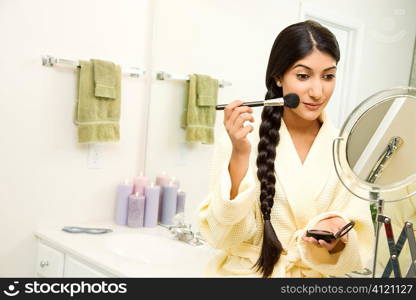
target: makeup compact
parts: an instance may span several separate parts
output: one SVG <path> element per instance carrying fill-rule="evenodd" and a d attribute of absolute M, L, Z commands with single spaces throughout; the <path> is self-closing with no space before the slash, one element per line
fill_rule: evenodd
<path fill-rule="evenodd" d="M 306 237 L 313 237 L 318 240 L 322 239 L 323 240 L 328 243 L 329 243 L 345 235 L 354 227 L 355 223 L 355 222 L 351 221 L 342 228 L 336 233 L 335 234 L 329 231 L 323 230 L 307 230 L 306 235 Z"/>

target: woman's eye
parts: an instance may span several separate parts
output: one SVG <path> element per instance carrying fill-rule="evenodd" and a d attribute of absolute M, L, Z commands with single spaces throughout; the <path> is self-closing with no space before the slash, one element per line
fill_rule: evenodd
<path fill-rule="evenodd" d="M 335 78 L 336 77 L 335 74 L 329 74 L 322 76 L 325 78 L 323 79 L 330 80 L 331 80 Z"/>
<path fill-rule="evenodd" d="M 299 80 L 305 80 L 309 78 L 309 75 L 307 74 L 298 74 L 296 75 Z"/>

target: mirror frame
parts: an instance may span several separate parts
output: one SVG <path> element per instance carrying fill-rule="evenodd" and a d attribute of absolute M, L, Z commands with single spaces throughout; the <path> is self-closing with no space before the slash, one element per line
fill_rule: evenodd
<path fill-rule="evenodd" d="M 333 157 L 334 165 L 337 175 L 344 186 L 354 195 L 361 199 L 372 202 L 377 202 L 370 196 L 374 193 L 383 193 L 383 199 L 387 202 L 393 202 L 402 200 L 410 197 L 416 194 L 416 189 L 409 192 L 410 186 L 416 182 L 416 173 L 400 181 L 386 185 L 381 185 L 368 182 L 360 178 L 354 173 L 349 164 L 347 158 L 347 142 L 352 130 L 360 119 L 371 109 L 381 103 L 389 101 L 393 98 L 402 97 L 406 97 L 416 101 L 416 87 L 395 87 L 378 92 L 370 96 L 358 105 L 350 114 L 344 123 L 338 137 L 333 142 Z M 408 194 L 404 197 L 400 198 L 394 198 L 393 193 L 405 188 Z M 389 192 L 391 195 L 389 198 Z"/>

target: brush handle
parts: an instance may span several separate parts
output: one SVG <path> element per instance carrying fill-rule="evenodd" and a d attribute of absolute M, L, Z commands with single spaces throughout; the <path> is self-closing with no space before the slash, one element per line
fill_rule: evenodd
<path fill-rule="evenodd" d="M 254 101 L 250 102 L 245 102 L 238 106 L 247 106 L 251 107 L 264 106 L 264 101 Z M 223 104 L 219 105 L 216 105 L 216 110 L 224 110 L 225 108 L 228 104 Z"/>

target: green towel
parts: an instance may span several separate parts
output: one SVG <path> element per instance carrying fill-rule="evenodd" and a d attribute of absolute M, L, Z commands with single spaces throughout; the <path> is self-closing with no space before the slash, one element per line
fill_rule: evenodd
<path fill-rule="evenodd" d="M 92 62 L 86 61 L 80 61 L 80 66 L 77 70 L 78 80 L 78 94 L 75 112 L 74 120 L 78 127 L 78 143 L 87 143 L 108 142 L 119 141 L 120 137 L 119 128 L 120 112 L 121 90 L 121 70 L 120 66 L 115 66 L 115 99 L 102 98 L 94 96 L 94 70 Z"/>
<path fill-rule="evenodd" d="M 209 76 L 196 74 L 197 78 L 197 105 L 200 106 L 214 106 L 217 104 L 218 86 L 218 80 L 214 79 L 213 79 Z"/>
<path fill-rule="evenodd" d="M 218 92 L 218 80 L 213 79 L 206 75 L 191 74 L 188 86 L 188 91 L 181 120 L 181 127 L 186 129 L 186 142 L 201 142 L 204 144 L 214 144 L 214 131 L 216 115 L 215 105 L 217 104 Z"/>
<path fill-rule="evenodd" d="M 95 94 L 96 97 L 102 97 L 106 98 L 115 99 L 116 97 L 116 74 L 115 70 L 116 66 L 113 62 L 105 61 L 97 59 L 91 59 L 90 61 L 92 62 L 94 70 L 94 74 Z"/>

